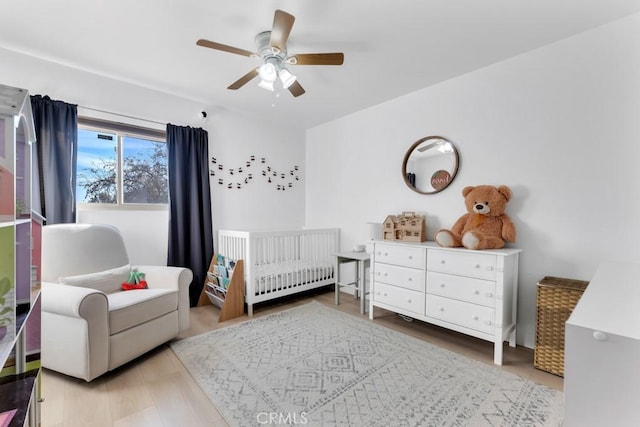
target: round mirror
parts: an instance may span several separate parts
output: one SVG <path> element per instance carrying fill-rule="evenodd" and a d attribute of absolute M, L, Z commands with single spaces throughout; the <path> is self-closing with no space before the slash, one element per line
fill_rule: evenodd
<path fill-rule="evenodd" d="M 409 148 L 403 160 L 402 169 L 403 178 L 408 187 L 421 194 L 433 194 L 444 190 L 453 180 L 457 173 L 459 162 L 458 152 L 452 142 L 441 136 L 428 136 L 417 141 Z"/>

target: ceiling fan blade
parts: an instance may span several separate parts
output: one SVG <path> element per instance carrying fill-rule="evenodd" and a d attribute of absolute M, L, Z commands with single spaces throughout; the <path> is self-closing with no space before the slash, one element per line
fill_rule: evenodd
<path fill-rule="evenodd" d="M 228 85 L 228 89 L 235 90 L 239 89 L 247 83 L 258 75 L 258 69 L 254 69 L 249 72 L 233 83 L 229 86 Z"/>
<path fill-rule="evenodd" d="M 200 46 L 231 53 L 245 56 L 249 57 L 256 54 L 252 52 L 242 49 L 226 45 L 211 41 L 203 39 L 199 39 L 196 44 Z"/>
<path fill-rule="evenodd" d="M 270 47 L 275 47 L 282 51 L 286 50 L 286 44 L 293 25 L 295 20 L 295 17 L 281 10 L 276 10 L 275 12 L 270 41 Z"/>
<path fill-rule="evenodd" d="M 298 81 L 295 81 L 288 89 L 294 97 L 297 97 L 305 93 L 305 91 Z"/>
<path fill-rule="evenodd" d="M 344 53 L 315 53 L 313 54 L 298 54 L 293 56 L 296 60 L 295 65 L 342 65 L 344 61 Z"/>

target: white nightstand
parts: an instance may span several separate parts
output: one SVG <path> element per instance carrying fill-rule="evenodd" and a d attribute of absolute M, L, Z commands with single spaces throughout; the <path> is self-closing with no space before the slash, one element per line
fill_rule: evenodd
<path fill-rule="evenodd" d="M 336 257 L 335 268 L 336 273 L 335 296 L 335 302 L 337 306 L 339 302 L 340 287 L 348 287 L 354 289 L 356 298 L 360 296 L 360 310 L 361 314 L 366 313 L 366 304 L 365 302 L 367 293 L 365 287 L 365 267 L 370 263 L 370 255 L 365 252 L 341 252 L 332 254 L 332 255 Z M 355 261 L 356 265 L 356 276 L 355 281 L 344 283 L 341 281 L 340 266 L 345 263 L 350 263 Z"/>

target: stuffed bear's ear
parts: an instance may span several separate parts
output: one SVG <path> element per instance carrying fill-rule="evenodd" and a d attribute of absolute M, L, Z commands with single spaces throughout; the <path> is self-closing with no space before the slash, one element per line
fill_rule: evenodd
<path fill-rule="evenodd" d="M 470 186 L 468 186 L 463 188 L 462 193 L 463 197 L 465 197 L 476 187 Z"/>
<path fill-rule="evenodd" d="M 498 191 L 504 196 L 507 201 L 509 201 L 512 195 L 512 193 L 509 187 L 507 186 L 503 185 L 498 187 Z"/>

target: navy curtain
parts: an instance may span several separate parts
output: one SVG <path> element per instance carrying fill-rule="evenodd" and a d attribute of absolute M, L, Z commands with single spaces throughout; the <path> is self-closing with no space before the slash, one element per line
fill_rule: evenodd
<path fill-rule="evenodd" d="M 195 306 L 198 301 L 213 252 L 212 220 L 208 160 L 208 132 L 200 128 L 184 127 L 168 124 L 167 129 L 168 168 L 169 182 L 169 223 L 168 266 L 189 267 L 193 273 L 193 281 L 190 287 L 190 305 Z"/>
<path fill-rule="evenodd" d="M 77 106 L 60 101 L 51 99 L 47 96 L 33 95 L 31 99 L 36 138 L 36 148 L 33 152 L 34 175 L 34 198 L 33 209 L 46 218 L 47 224 L 66 223 L 72 223 L 76 221 L 76 199 L 77 129 Z"/>

